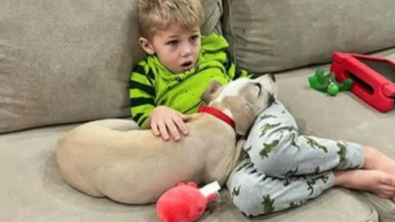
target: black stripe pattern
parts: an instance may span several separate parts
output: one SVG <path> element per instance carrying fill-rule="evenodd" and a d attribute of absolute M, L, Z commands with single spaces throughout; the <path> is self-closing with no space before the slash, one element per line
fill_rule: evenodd
<path fill-rule="evenodd" d="M 153 97 L 155 97 L 155 95 L 156 93 L 154 88 L 150 86 L 143 84 L 139 82 L 135 81 L 131 80 L 133 81 L 130 81 L 130 86 L 131 84 L 132 88 L 135 88 L 141 90 L 146 93 Z"/>
<path fill-rule="evenodd" d="M 155 106 L 155 102 L 153 98 L 139 97 L 135 98 L 131 98 L 130 100 L 130 103 L 132 107 L 135 107 L 143 105 L 151 105 Z"/>

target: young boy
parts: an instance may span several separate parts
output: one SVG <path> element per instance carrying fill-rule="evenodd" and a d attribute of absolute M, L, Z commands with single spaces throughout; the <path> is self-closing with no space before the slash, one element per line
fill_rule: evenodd
<path fill-rule="evenodd" d="M 351 143 L 298 135 L 296 124 L 291 114 L 278 101 L 259 116 L 247 139 L 244 149 L 248 155 L 240 162 L 228 179 L 227 187 L 232 193 L 234 203 L 245 214 L 255 216 L 282 210 L 299 205 L 319 195 L 326 190 L 334 186 L 338 186 L 372 192 L 386 198 L 395 198 L 395 162 L 375 149 Z M 200 28 L 204 20 L 203 9 L 199 0 L 139 0 L 139 25 L 142 36 L 138 42 L 149 56 L 134 67 L 130 81 L 130 100 L 133 119 L 141 128 L 151 130 L 153 134 L 166 140 L 173 138 L 178 141 L 189 133 L 185 123 L 189 119 L 188 115 L 197 112 L 198 106 L 203 103 L 200 98 L 212 77 L 224 84 L 238 78 L 254 78 L 254 75 L 239 69 L 231 62 L 226 52 L 228 44 L 223 37 L 215 34 L 201 37 Z M 362 168 L 357 170 L 345 171 L 352 168 Z"/>
<path fill-rule="evenodd" d="M 141 128 L 150 128 L 156 136 L 161 136 L 166 140 L 170 139 L 170 133 L 176 141 L 181 139 L 181 135 L 188 135 L 188 130 L 184 122 L 190 118 L 186 114 L 195 113 L 202 102 L 199 97 L 205 90 L 210 79 L 214 78 L 224 84 L 237 78 L 250 76 L 247 72 L 239 70 L 230 61 L 224 50 L 229 46 L 223 37 L 214 34 L 202 37 L 200 33 L 200 27 L 204 19 L 203 8 L 198 0 L 189 1 L 185 0 L 172 1 L 158 0 L 141 0 L 139 7 L 140 16 L 139 21 L 142 36 L 139 41 L 142 47 L 150 56 L 142 61 L 134 68 L 131 79 L 130 99 L 133 118 Z"/>

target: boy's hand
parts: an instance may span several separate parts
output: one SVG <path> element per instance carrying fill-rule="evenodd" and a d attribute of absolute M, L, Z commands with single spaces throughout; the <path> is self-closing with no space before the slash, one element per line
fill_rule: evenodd
<path fill-rule="evenodd" d="M 180 133 L 181 131 L 184 135 L 188 135 L 188 129 L 185 122 L 191 119 L 191 117 L 182 114 L 174 110 L 164 106 L 160 106 L 155 108 L 150 117 L 149 125 L 152 131 L 155 136 L 162 136 L 163 139 L 167 141 L 170 138 L 169 131 L 177 142 L 181 139 Z"/>

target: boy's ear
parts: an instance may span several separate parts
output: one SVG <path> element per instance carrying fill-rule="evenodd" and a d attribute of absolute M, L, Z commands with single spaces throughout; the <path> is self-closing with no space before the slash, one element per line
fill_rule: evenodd
<path fill-rule="evenodd" d="M 155 53 L 154 49 L 151 43 L 146 39 L 142 37 L 139 38 L 139 43 L 143 49 L 146 53 L 151 55 Z"/>

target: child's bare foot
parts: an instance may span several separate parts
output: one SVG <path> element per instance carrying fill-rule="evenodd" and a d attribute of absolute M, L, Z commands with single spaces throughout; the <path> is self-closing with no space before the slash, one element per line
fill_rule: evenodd
<path fill-rule="evenodd" d="M 395 202 L 395 176 L 378 170 L 353 170 L 349 171 L 334 171 L 335 177 L 335 186 L 345 187 L 344 188 L 366 191 L 376 194 L 381 197 L 386 198 L 392 198 Z"/>
<path fill-rule="evenodd" d="M 376 149 L 369 147 L 364 147 L 365 163 L 364 168 L 367 169 L 379 170 L 395 176 L 395 160 L 394 160 L 382 153 Z"/>

